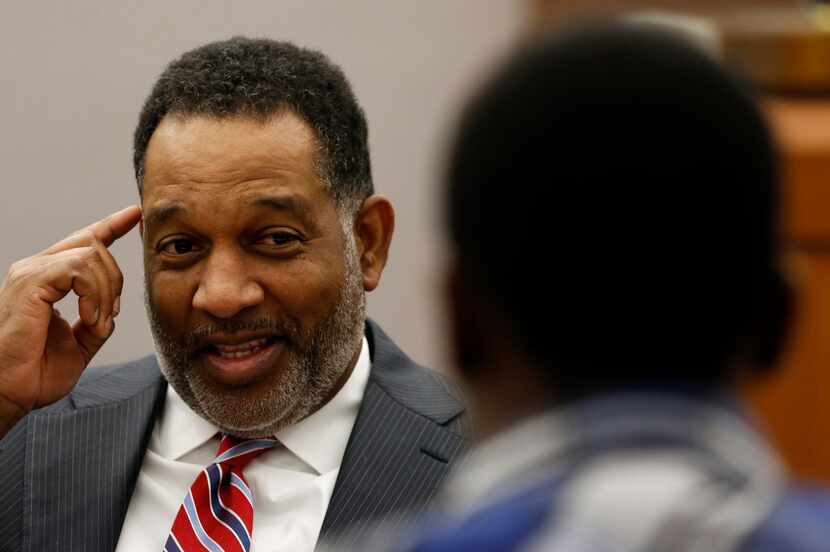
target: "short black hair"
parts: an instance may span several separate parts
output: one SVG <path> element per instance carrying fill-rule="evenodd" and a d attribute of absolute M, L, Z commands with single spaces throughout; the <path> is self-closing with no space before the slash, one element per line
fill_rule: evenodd
<path fill-rule="evenodd" d="M 516 333 L 517 342 L 549 369 L 560 393 L 580 393 L 640 384 L 706 386 L 725 383 L 741 354 L 757 354 L 766 361 L 772 355 L 785 294 L 777 265 L 777 159 L 774 143 L 749 88 L 701 50 L 666 30 L 625 24 L 597 23 L 573 28 L 524 47 L 486 81 L 462 114 L 447 170 L 448 220 L 452 244 L 462 277 L 494 304 Z"/>
<path fill-rule="evenodd" d="M 134 135 L 134 166 L 139 192 L 143 193 L 144 160 L 148 144 L 154 131 L 167 114 L 200 115 L 220 118 L 240 116 L 264 119 L 287 108 L 301 117 L 314 131 L 320 150 L 316 161 L 321 178 L 330 186 L 334 197 L 338 202 L 364 199 L 373 193 L 366 118 L 342 70 L 320 52 L 298 47 L 289 42 L 235 37 L 227 40 L 210 43 L 187 52 L 166 67 L 145 102 Z"/>

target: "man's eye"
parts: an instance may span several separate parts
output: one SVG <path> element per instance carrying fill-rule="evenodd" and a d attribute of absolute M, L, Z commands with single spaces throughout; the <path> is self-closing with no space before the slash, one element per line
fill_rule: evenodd
<path fill-rule="evenodd" d="M 290 244 L 300 239 L 295 235 L 290 233 L 280 232 L 278 233 L 272 233 L 267 235 L 260 239 L 260 243 L 271 245 L 281 246 Z"/>
<path fill-rule="evenodd" d="M 195 250 L 195 246 L 192 241 L 185 239 L 174 239 L 162 245 L 161 250 L 166 253 L 176 255 L 182 255 L 190 253 Z"/>

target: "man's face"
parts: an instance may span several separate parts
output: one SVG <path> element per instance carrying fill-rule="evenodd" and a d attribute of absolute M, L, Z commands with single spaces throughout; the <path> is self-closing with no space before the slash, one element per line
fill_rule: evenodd
<path fill-rule="evenodd" d="M 153 135 L 146 152 L 143 207 L 143 238 L 148 312 L 165 376 L 191 408 L 224 430 L 243 437 L 265 436 L 310 414 L 327 401 L 345 381 L 359 352 L 364 322 L 364 289 L 352 230 L 342 225 L 333 198 L 318 178 L 313 165 L 316 142 L 312 130 L 295 114 L 286 111 L 263 122 L 245 118 L 165 117 Z"/>

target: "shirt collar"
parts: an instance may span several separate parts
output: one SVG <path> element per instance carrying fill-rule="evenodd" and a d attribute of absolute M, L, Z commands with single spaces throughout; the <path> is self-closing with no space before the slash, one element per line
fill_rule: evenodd
<path fill-rule="evenodd" d="M 191 410 L 170 384 L 166 392 L 164 408 L 158 420 L 150 441 L 149 449 L 166 458 L 172 460 L 178 460 L 191 451 L 197 448 L 214 437 L 219 431 L 217 427 Z"/>
<path fill-rule="evenodd" d="M 347 381 L 332 399 L 312 415 L 278 432 L 275 437 L 289 450 L 321 474 L 339 466 L 356 418 L 370 374 L 371 364 L 368 343 L 364 336 L 359 358 Z M 151 437 L 150 449 L 162 456 L 176 461 L 211 439 L 221 430 L 212 423 L 206 420 L 190 409 L 174 389 L 168 385 L 162 414 Z"/>
<path fill-rule="evenodd" d="M 704 397 L 677 393 L 622 392 L 607 395 L 552 409 L 516 422 L 511 427 L 484 440 L 472 450 L 462 469 L 453 474 L 442 497 L 444 507 L 451 511 L 462 511 L 482 501 L 513 493 L 518 488 L 567 469 L 587 451 L 611 450 L 634 443 L 674 443 L 702 450 L 744 473 L 765 474 L 771 478 L 780 478 L 780 466 L 775 455 L 755 429 L 743 408 L 733 396 L 724 392 Z"/>

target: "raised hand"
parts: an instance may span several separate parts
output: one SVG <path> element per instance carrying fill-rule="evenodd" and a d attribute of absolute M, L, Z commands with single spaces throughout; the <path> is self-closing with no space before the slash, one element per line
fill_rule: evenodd
<path fill-rule="evenodd" d="M 113 318 L 119 314 L 123 276 L 108 247 L 135 226 L 141 218 L 140 207 L 132 206 L 113 214 L 75 233 L 38 254 L 13 263 L 0 289 L 0 438 L 22 417 L 33 409 L 53 403 L 69 393 L 85 368 L 114 330 Z M 78 298 L 79 320 L 71 324 L 52 306 L 70 292 L 74 292 Z"/>

